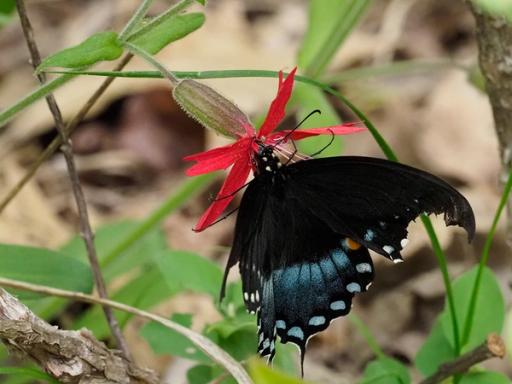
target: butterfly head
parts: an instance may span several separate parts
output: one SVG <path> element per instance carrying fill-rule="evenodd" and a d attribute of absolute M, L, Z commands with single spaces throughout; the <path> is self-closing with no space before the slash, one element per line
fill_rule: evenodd
<path fill-rule="evenodd" d="M 274 151 L 274 147 L 267 145 L 259 144 L 257 152 L 255 156 L 255 162 L 256 170 L 258 174 L 270 173 L 275 174 L 283 166 L 279 158 Z"/>

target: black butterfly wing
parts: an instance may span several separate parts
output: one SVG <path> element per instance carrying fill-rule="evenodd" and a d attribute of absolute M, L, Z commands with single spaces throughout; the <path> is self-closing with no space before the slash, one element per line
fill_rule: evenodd
<path fill-rule="evenodd" d="M 401 260 L 400 251 L 407 242 L 407 225 L 421 214 L 444 214 L 444 219 L 447 225 L 459 225 L 467 231 L 469 239 L 473 239 L 475 228 L 475 221 L 473 212 L 467 200 L 456 190 L 440 178 L 412 167 L 382 159 L 352 156 L 308 160 L 295 163 L 285 169 L 290 174 L 289 191 L 297 200 L 306 202 L 310 215 L 316 215 L 334 231 L 348 236 L 378 253 L 397 261 Z"/>
<path fill-rule="evenodd" d="M 227 269 L 239 261 L 243 284 L 244 298 L 248 310 L 258 312 L 259 341 L 258 350 L 261 355 L 274 355 L 276 334 L 280 336 L 282 342 L 292 342 L 298 345 L 304 357 L 306 343 L 310 336 L 326 328 L 333 319 L 346 314 L 350 311 L 353 294 L 366 290 L 373 277 L 373 265 L 367 249 L 334 232 L 318 218 L 307 211 L 303 203 L 297 201 L 287 193 L 286 183 L 277 182 L 267 175 L 256 176 L 245 192 L 239 210 L 235 232 L 235 237 Z"/>
<path fill-rule="evenodd" d="M 263 355 L 274 356 L 276 335 L 280 336 L 282 342 L 290 341 L 298 345 L 303 358 L 308 337 L 326 328 L 331 320 L 349 312 L 353 295 L 366 289 L 373 277 L 373 267 L 367 247 L 393 259 L 400 259 L 400 251 L 407 236 L 407 224 L 421 213 L 444 213 L 447 225 L 457 224 L 465 228 L 471 238 L 474 232 L 474 218 L 471 208 L 465 198 L 441 179 L 419 170 L 384 160 L 360 157 L 339 157 L 302 161 L 282 168 L 277 174 L 260 174 L 251 182 L 242 199 L 237 220 L 234 241 L 226 272 L 239 261 L 243 284 L 244 298 L 247 308 L 258 313 L 259 339 L 258 351 Z"/>

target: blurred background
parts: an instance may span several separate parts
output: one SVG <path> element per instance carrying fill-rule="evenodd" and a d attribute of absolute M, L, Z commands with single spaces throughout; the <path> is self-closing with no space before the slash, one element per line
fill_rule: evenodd
<path fill-rule="evenodd" d="M 450 271 L 454 277 L 476 263 L 501 194 L 499 153 L 490 106 L 475 73 L 477 62 L 474 19 L 463 1 L 420 0 L 373 0 L 322 76 L 368 116 L 394 149 L 401 161 L 428 171 L 449 181 L 467 197 L 476 212 L 477 232 L 475 240 L 469 247 L 464 233 L 456 228 L 445 228 L 441 218 L 434 221 L 442 244 L 447 251 Z M 183 156 L 228 142 L 189 119 L 172 100 L 168 83 L 158 79 L 122 79 L 117 79 L 73 134 L 73 144 L 94 228 L 122 221 L 143 219 L 185 180 Z M 288 71 L 293 68 L 308 24 L 308 2 L 300 0 L 211 0 L 205 11 L 207 21 L 201 29 L 161 51 L 156 57 L 171 70 L 263 69 Z M 371 291 L 356 297 L 353 310 L 372 331 L 386 353 L 410 365 L 444 303 L 444 290 L 440 273 L 427 236 L 419 223 L 410 225 L 409 245 L 403 253 L 406 263 L 395 265 L 375 254 L 376 279 Z M 59 248 L 79 232 L 76 212 L 63 156 L 56 154 L 40 168 L 37 174 L 0 217 L 0 242 Z M 97 31 L 121 29 L 140 2 L 136 0 L 26 0 L 42 56 L 80 42 Z M 307 379 L 328 383 L 352 382 L 374 356 L 352 323 L 343 317 L 310 341 L 305 370 Z M 18 116 L 0 134 L 0 191 L 8 191 L 55 136 L 53 121 L 45 103 L 38 102 Z M 188 201 L 162 224 L 166 239 L 173 248 L 195 252 L 223 266 L 231 243 L 235 216 L 197 235 L 191 229 L 220 185 L 221 179 L 192 201 Z M 0 109 L 10 105 L 36 87 L 19 23 L 15 17 L 0 29 Z M 275 95 L 276 79 L 240 79 L 205 80 L 257 121 Z M 143 322 L 133 318 L 124 329 L 137 361 L 167 374 L 172 383 L 185 382 L 184 373 L 191 365 L 187 360 L 156 354 L 138 332 Z M 164 316 L 181 311 L 193 314 L 193 328 L 200 330 L 206 322 L 219 317 L 211 298 L 203 294 L 182 293 L 148 306 Z M 104 79 L 97 77 L 78 77 L 55 93 L 65 118 L 71 118 Z M 505 299 L 510 303 L 510 250 L 501 231 L 495 239 L 489 263 L 501 281 Z M 369 133 L 365 132 L 343 138 L 343 153 L 384 157 Z M 57 321 L 62 324 L 88 309 L 74 304 Z M 508 359 L 485 362 L 485 366 L 512 374 Z M 356 119 L 345 106 L 332 99 L 336 111 L 345 121 Z M 128 273 L 110 281 L 111 293 L 133 276 Z M 150 69 L 144 62 L 134 58 L 126 68 L 132 70 Z M 160 12 L 169 4 L 157 1 L 149 14 Z M 292 127 L 297 120 L 292 115 L 284 124 Z M 112 69 L 111 63 L 99 65 L 99 69 Z"/>

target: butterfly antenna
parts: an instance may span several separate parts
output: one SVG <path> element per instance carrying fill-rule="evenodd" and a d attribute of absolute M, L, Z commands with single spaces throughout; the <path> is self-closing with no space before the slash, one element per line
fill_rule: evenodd
<path fill-rule="evenodd" d="M 333 142 L 335 138 L 335 134 L 334 133 L 330 128 L 329 131 L 331 134 L 331 139 L 328 144 L 323 147 L 322 149 L 308 156 L 313 157 L 314 157 L 320 154 L 321 153 L 330 146 Z"/>
<path fill-rule="evenodd" d="M 278 145 L 284 141 L 286 141 L 292 133 L 298 129 L 303 123 L 313 115 L 319 113 L 317 114 L 321 114 L 321 110 L 317 109 L 311 112 L 305 117 L 291 130 L 277 142 L 273 145 L 273 149 L 274 148 Z"/>

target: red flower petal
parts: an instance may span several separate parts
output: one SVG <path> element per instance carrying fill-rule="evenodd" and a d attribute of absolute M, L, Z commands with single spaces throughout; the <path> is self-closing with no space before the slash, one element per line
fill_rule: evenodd
<path fill-rule="evenodd" d="M 293 86 L 295 73 L 298 68 L 294 68 L 289 74 L 283 82 L 282 79 L 282 73 L 280 73 L 278 93 L 272 102 L 266 117 L 258 133 L 258 137 L 266 136 L 273 131 L 285 116 L 285 107 L 290 98 Z"/>
<path fill-rule="evenodd" d="M 247 155 L 236 161 L 228 175 L 216 198 L 216 199 L 221 198 L 221 199 L 213 202 L 199 220 L 194 230 L 199 232 L 205 229 L 215 221 L 222 213 L 233 199 L 236 194 L 230 195 L 243 186 L 251 170 L 250 157 Z"/>
<path fill-rule="evenodd" d="M 285 130 L 277 132 L 271 135 L 266 141 L 267 143 L 271 144 L 282 139 L 284 137 L 289 134 L 289 135 L 285 141 L 292 140 L 300 140 L 308 137 L 320 135 L 343 135 L 360 132 L 366 129 L 365 127 L 358 125 L 358 123 L 348 123 L 346 124 L 328 127 L 305 129 L 295 130 L 290 134 L 290 130 Z"/>
<path fill-rule="evenodd" d="M 189 161 L 196 161 L 198 162 L 185 172 L 189 176 L 193 176 L 228 168 L 232 164 L 249 151 L 252 138 L 243 138 L 232 144 L 184 157 L 184 160 Z"/>

